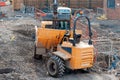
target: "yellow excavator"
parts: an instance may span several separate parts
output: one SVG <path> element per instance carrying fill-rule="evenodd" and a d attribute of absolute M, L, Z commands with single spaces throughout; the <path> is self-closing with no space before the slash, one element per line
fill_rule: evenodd
<path fill-rule="evenodd" d="M 93 66 L 94 62 L 94 47 L 92 44 L 92 34 L 91 30 L 90 21 L 88 18 L 88 17 L 80 15 L 82 16 L 80 16 L 75 18 L 74 22 L 74 26 L 72 28 L 71 25 L 71 9 L 66 7 L 58 7 L 58 1 L 56 0 L 54 0 L 53 9 L 53 13 L 49 13 L 44 16 L 42 21 L 41 22 L 41 27 L 35 27 L 36 31 L 35 41 L 35 45 L 34 58 L 39 58 L 37 57 L 42 56 L 45 54 L 47 55 L 47 59 L 48 59 L 46 64 L 47 66 L 47 70 L 50 76 L 56 77 L 60 77 L 64 75 L 65 69 L 68 68 L 72 70 L 83 69 L 91 68 Z M 85 17 L 86 18 L 88 22 L 89 32 L 89 40 L 90 41 L 86 42 L 81 41 L 82 31 L 76 29 L 76 25 L 77 21 L 81 19 L 83 17 Z M 46 53 L 44 53 L 39 55 L 38 56 L 36 51 L 38 47 L 39 48 L 42 47 L 46 49 Z M 79 27 L 78 25 L 77 27 Z"/>

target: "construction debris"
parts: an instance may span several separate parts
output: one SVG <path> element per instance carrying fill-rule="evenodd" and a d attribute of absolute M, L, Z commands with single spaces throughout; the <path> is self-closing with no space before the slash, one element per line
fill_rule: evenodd
<path fill-rule="evenodd" d="M 103 15 L 102 15 L 96 18 L 99 20 L 107 20 L 107 18 L 105 14 Z"/>
<path fill-rule="evenodd" d="M 56 80 L 56 79 L 49 77 L 46 73 L 46 66 L 44 61 L 34 61 L 34 59 L 30 56 L 33 56 L 33 48 L 34 48 L 33 44 L 32 34 L 34 31 L 34 27 L 35 25 L 40 26 L 40 22 L 30 17 L 31 16 L 24 17 L 25 14 L 21 14 L 20 15 L 22 15 L 22 18 L 17 18 L 15 21 L 14 19 L 12 20 L 7 19 L 0 22 L 0 25 L 3 27 L 0 27 L 0 65 L 0 69 L 9 69 L 13 70 L 12 72 L 5 74 L 0 74 L 0 79 L 15 79 L 32 80 L 47 79 Z M 105 25 L 106 23 L 108 24 L 108 22 L 106 22 L 104 24 L 100 22 L 97 22 L 100 24 L 96 27 L 93 27 L 96 31 L 98 35 L 96 36 L 101 37 L 96 39 L 95 38 L 96 44 L 95 43 L 96 48 L 98 57 L 96 58 L 98 61 L 92 70 L 97 72 L 93 73 L 95 72 L 88 73 L 84 73 L 84 74 L 78 71 L 76 76 L 76 72 L 73 71 L 72 74 L 67 75 L 63 78 L 58 80 L 64 80 L 64 78 L 73 79 L 78 79 L 80 80 L 81 78 L 85 80 L 105 80 L 114 80 L 112 79 L 117 80 L 117 77 L 115 77 L 116 72 L 118 76 L 119 72 L 119 70 L 110 70 L 109 67 L 108 63 L 109 59 L 112 60 L 111 56 L 111 46 L 113 47 L 112 50 L 113 55 L 114 53 L 116 49 L 118 50 L 117 54 L 120 53 L 120 47 L 119 49 L 120 43 L 119 29 L 117 27 L 113 28 L 111 27 L 107 27 L 110 25 Z M 113 26 L 116 24 L 120 25 L 119 24 L 119 22 L 114 22 Z M 90 77 L 94 78 L 92 79 L 88 78 Z M 114 44 L 111 44 L 111 40 L 112 42 Z M 112 22 L 110 21 L 109 21 L 110 24 Z M 110 57 L 108 56 L 110 53 Z M 86 28 L 82 29 L 85 30 Z M 19 14 L 15 14 L 18 15 L 19 15 Z M 108 32 L 109 31 L 110 31 L 112 32 Z M 116 33 L 115 31 L 116 29 Z M 109 35 L 107 34 L 109 33 Z M 108 29 L 105 29 L 106 28 Z"/>
<path fill-rule="evenodd" d="M 4 17 L 10 17 L 14 15 L 13 7 L 10 2 L 9 0 L 2 0 L 4 1 L 0 1 L 0 14 L 1 18 Z"/>
<path fill-rule="evenodd" d="M 40 21 L 33 18 L 34 14 L 37 19 L 41 13 L 44 17 L 45 13 L 38 9 L 37 10 L 39 11 L 36 11 L 35 7 L 31 6 L 27 6 L 22 3 L 18 6 L 15 7 L 21 10 L 19 11 L 14 13 L 13 9 L 11 5 L 7 6 L 0 7 L 0 14 L 4 16 L 8 17 L 8 18 L 0 20 L 0 69 L 0 80 L 5 80 L 3 79 L 10 80 L 38 80 L 66 80 L 66 78 L 74 80 L 78 79 L 81 80 L 81 79 L 88 80 L 120 80 L 118 79 L 120 72 L 120 27 L 119 20 L 115 21 L 108 21 L 102 9 L 98 7 L 98 11 L 96 19 L 99 19 L 92 22 L 93 27 L 92 30 L 94 34 L 93 35 L 93 41 L 95 48 L 96 55 L 95 58 L 96 63 L 95 61 L 94 67 L 90 69 L 90 73 L 86 72 L 85 73 L 81 73 L 81 71 L 75 72 L 77 71 L 74 71 L 68 75 L 64 76 L 66 77 L 56 79 L 49 77 L 46 72 L 46 68 L 45 61 L 41 61 L 35 60 L 30 56 L 33 56 L 34 40 L 31 36 L 36 33 L 34 27 L 36 26 L 40 26 Z M 85 29 L 89 28 L 84 24 L 88 24 L 83 21 L 81 22 L 77 22 L 78 29 L 82 29 L 84 31 L 83 34 L 82 39 L 86 42 L 88 31 Z M 93 10 L 87 9 L 84 12 L 91 20 L 95 18 L 95 14 L 93 14 Z M 44 52 L 42 48 L 39 52 Z M 19 3 L 20 1 L 17 0 Z M 9 17 L 11 17 L 13 18 L 9 18 Z"/>

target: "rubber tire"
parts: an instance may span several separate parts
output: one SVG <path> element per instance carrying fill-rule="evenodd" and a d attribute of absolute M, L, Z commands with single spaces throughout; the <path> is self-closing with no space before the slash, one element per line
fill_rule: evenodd
<path fill-rule="evenodd" d="M 52 56 L 48 59 L 47 66 L 48 74 L 53 77 L 62 77 L 64 75 L 65 69 L 64 61 L 60 58 L 56 56 Z M 51 66 L 53 68 L 54 65 L 54 69 L 55 70 L 51 69 Z"/>

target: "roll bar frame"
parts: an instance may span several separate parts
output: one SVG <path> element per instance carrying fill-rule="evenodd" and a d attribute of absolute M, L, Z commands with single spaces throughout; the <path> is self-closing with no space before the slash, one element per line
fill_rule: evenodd
<path fill-rule="evenodd" d="M 79 20 L 81 18 L 85 17 L 86 18 L 88 22 L 89 34 L 89 40 L 88 44 L 91 45 L 92 45 L 92 32 L 91 28 L 90 19 L 86 16 L 82 15 L 80 16 L 75 18 L 74 22 L 73 33 L 73 38 L 74 38 L 73 42 L 73 46 L 75 46 L 76 40 L 76 30 L 75 32 L 76 28 L 77 20 Z"/>

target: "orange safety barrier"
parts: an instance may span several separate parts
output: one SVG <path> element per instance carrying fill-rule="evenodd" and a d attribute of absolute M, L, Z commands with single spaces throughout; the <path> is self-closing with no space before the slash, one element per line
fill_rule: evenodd
<path fill-rule="evenodd" d="M 4 2 L 0 2 L 0 6 L 6 6 L 6 3 Z"/>

